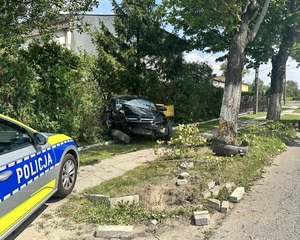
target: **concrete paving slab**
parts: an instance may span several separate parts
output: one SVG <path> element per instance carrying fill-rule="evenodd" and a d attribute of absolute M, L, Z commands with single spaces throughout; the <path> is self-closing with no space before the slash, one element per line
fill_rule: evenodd
<path fill-rule="evenodd" d="M 107 180 L 121 176 L 128 171 L 133 169 L 149 161 L 153 161 L 156 157 L 152 149 L 145 149 L 134 152 L 120 155 L 105 159 L 99 162 L 92 165 L 81 166 L 79 167 L 77 179 L 75 187 L 73 191 L 79 193 L 85 189 L 91 187 L 96 186 Z"/>

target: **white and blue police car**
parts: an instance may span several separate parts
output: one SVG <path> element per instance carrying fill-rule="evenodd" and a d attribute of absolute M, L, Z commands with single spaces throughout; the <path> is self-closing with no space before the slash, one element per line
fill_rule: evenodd
<path fill-rule="evenodd" d="M 63 134 L 55 134 L 41 133 L 25 125 L 18 121 L 1 114 L 0 115 L 0 240 L 5 239 L 7 237 L 54 194 L 60 197 L 64 197 L 71 193 L 76 182 L 79 159 L 77 147 L 73 139 Z"/>

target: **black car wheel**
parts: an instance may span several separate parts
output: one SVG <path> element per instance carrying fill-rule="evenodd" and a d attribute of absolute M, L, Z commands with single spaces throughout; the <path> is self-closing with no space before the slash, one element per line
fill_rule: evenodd
<path fill-rule="evenodd" d="M 171 126 L 168 124 L 167 125 L 166 130 L 166 134 L 163 138 L 163 140 L 168 141 L 170 140 L 173 134 L 173 130 Z"/>
<path fill-rule="evenodd" d="M 58 190 L 55 195 L 58 197 L 64 197 L 70 194 L 74 188 L 77 176 L 77 163 L 74 156 L 70 154 L 66 154 L 62 161 L 59 175 Z"/>
<path fill-rule="evenodd" d="M 120 131 L 115 129 L 115 130 L 112 131 L 111 135 L 116 139 L 124 143 L 129 144 L 130 142 L 130 137 L 126 134 Z"/>

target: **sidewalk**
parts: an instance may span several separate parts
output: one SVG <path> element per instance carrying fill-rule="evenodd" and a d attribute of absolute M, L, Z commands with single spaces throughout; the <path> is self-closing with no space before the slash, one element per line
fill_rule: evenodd
<path fill-rule="evenodd" d="M 91 165 L 79 167 L 77 179 L 75 187 L 73 191 L 78 193 L 84 189 L 98 185 L 105 181 L 122 175 L 126 172 L 133 169 L 142 164 L 150 161 L 156 159 L 153 148 L 148 148 L 150 149 L 145 149 L 137 151 L 130 153 L 119 155 L 109 158 L 102 160 L 98 163 Z"/>

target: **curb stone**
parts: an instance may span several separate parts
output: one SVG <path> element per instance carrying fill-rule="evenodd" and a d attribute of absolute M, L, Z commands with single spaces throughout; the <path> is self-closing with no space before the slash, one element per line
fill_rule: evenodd
<path fill-rule="evenodd" d="M 128 238 L 133 237 L 133 226 L 117 225 L 102 225 L 98 227 L 94 234 L 94 237 L 99 238 Z"/>
<path fill-rule="evenodd" d="M 244 187 L 237 187 L 230 196 L 230 201 L 234 203 L 236 203 L 240 201 L 243 196 L 245 192 L 245 191 Z"/>

